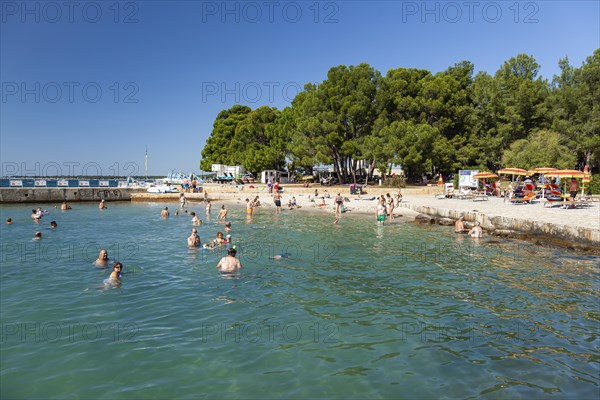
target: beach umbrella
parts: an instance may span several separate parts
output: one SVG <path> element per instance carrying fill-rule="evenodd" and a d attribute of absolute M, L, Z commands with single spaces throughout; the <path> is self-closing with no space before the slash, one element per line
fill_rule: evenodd
<path fill-rule="evenodd" d="M 551 177 L 570 178 L 582 178 L 586 175 L 584 172 L 576 170 L 558 170 L 550 172 L 546 174 Z"/>
<path fill-rule="evenodd" d="M 543 175 L 557 170 L 556 168 L 546 167 L 538 167 L 528 171 L 529 174 L 539 174 Z"/>
<path fill-rule="evenodd" d="M 529 172 L 527 170 L 518 168 L 504 168 L 497 171 L 499 174 L 514 175 L 519 175 L 524 176 L 528 175 Z"/>
<path fill-rule="evenodd" d="M 490 172 L 481 172 L 474 175 L 473 174 L 473 178 L 477 179 L 496 178 L 498 177 L 498 175 L 494 173 Z"/>
<path fill-rule="evenodd" d="M 584 172 L 584 175 L 582 179 L 582 196 L 583 196 L 585 188 L 585 185 L 591 181 L 591 172 L 589 172 L 589 169 L 587 165 L 586 165 L 583 172 Z"/>
<path fill-rule="evenodd" d="M 583 178 L 587 175 L 584 172 L 576 170 L 557 170 L 555 171 L 549 172 L 547 175 L 551 177 L 568 178 Z M 565 178 L 564 191 L 566 194 L 566 180 Z"/>
<path fill-rule="evenodd" d="M 540 174 L 542 177 L 542 185 L 543 183 L 542 190 L 542 196 L 544 199 L 545 195 L 545 179 L 544 175 L 557 170 L 556 168 L 548 167 L 538 167 L 528 171 L 530 175 L 531 174 Z"/>
<path fill-rule="evenodd" d="M 510 175 L 515 176 L 515 175 L 520 176 L 524 176 L 528 175 L 528 171 L 523 169 L 517 168 L 505 168 L 498 170 L 498 174 Z"/>

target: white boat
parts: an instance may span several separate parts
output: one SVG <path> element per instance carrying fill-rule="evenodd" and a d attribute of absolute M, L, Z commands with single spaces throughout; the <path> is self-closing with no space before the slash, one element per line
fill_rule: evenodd
<path fill-rule="evenodd" d="M 179 193 L 179 192 L 175 187 L 171 186 L 152 186 L 147 189 L 148 194 L 149 193 Z"/>

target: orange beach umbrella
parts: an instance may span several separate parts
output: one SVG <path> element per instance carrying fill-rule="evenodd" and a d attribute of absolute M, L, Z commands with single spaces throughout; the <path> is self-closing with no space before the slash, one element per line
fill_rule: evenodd
<path fill-rule="evenodd" d="M 546 174 L 551 177 L 570 178 L 581 178 L 585 177 L 586 174 L 584 172 L 576 170 L 555 170 L 557 171 L 552 171 Z"/>
<path fill-rule="evenodd" d="M 504 168 L 497 171 L 499 174 L 516 175 L 520 175 L 524 176 L 528 175 L 528 171 L 524 169 L 516 168 Z"/>
<path fill-rule="evenodd" d="M 497 174 L 489 172 L 481 172 L 474 175 L 473 174 L 473 178 L 478 179 L 497 178 L 498 176 Z"/>
<path fill-rule="evenodd" d="M 531 174 L 547 174 L 554 171 L 558 171 L 557 170 L 556 168 L 546 167 L 538 167 L 528 171 L 530 175 Z"/>

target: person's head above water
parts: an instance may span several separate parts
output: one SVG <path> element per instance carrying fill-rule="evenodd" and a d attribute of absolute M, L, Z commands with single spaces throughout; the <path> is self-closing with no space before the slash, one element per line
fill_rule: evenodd
<path fill-rule="evenodd" d="M 232 248 L 228 249 L 228 256 L 230 256 L 235 257 L 236 253 L 236 249 L 235 248 Z"/>
<path fill-rule="evenodd" d="M 231 222 L 229 221 L 225 223 L 226 228 L 227 227 L 231 227 Z"/>
<path fill-rule="evenodd" d="M 100 250 L 98 257 L 99 260 L 108 260 L 108 254 L 107 250 L 101 249 L 103 250 Z"/>

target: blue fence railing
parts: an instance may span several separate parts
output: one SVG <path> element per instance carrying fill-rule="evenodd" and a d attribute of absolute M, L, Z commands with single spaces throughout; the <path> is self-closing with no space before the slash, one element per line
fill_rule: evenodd
<path fill-rule="evenodd" d="M 124 180 L 108 179 L 58 179 L 26 178 L 0 178 L 0 188 L 85 188 L 89 187 L 94 188 L 105 188 L 126 187 L 128 182 Z"/>

